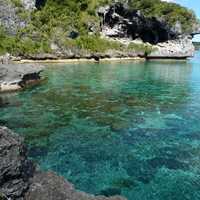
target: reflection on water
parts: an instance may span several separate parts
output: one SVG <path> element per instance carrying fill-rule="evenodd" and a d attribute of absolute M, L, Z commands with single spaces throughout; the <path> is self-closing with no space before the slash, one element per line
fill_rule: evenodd
<path fill-rule="evenodd" d="M 18 93 L 13 96 L 0 96 L 0 124 L 6 125 L 24 136 L 29 147 L 29 156 L 40 163 L 44 170 L 51 169 L 64 176 L 74 183 L 77 188 L 94 194 L 102 194 L 108 196 L 118 194 L 124 195 L 130 200 L 144 200 L 200 199 L 200 116 L 200 62 L 197 57 L 187 62 L 162 62 L 154 61 L 142 63 L 117 63 L 66 65 L 50 65 L 43 74 L 48 77 L 48 82 L 38 87 Z"/>

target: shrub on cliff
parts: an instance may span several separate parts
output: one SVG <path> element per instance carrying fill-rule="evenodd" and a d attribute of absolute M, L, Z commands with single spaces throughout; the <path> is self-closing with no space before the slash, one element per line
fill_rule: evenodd
<path fill-rule="evenodd" d="M 76 41 L 76 45 L 81 49 L 86 49 L 90 51 L 92 53 L 100 52 L 102 53 L 109 49 L 122 50 L 124 49 L 124 45 L 121 43 L 115 41 L 111 41 L 104 39 L 103 39 L 98 36 L 80 36 Z"/>
<path fill-rule="evenodd" d="M 160 0 L 130 0 L 129 3 L 129 4 L 133 9 L 140 10 L 144 15 L 148 17 L 152 17 L 155 16 L 163 19 L 172 26 L 174 26 L 179 21 L 182 26 L 182 31 L 185 32 L 190 32 L 191 30 L 191 25 L 195 23 L 197 23 L 197 19 L 195 15 L 192 10 L 188 10 L 187 8 L 183 7 L 178 4 L 174 3 L 164 2 Z"/>
<path fill-rule="evenodd" d="M 84 49 L 90 52 L 103 52 L 109 49 L 114 49 L 123 50 L 122 45 L 117 42 L 113 42 L 101 39 L 99 36 L 100 28 L 100 20 L 96 13 L 97 7 L 113 2 L 113 0 L 40 0 L 40 5 L 38 5 L 38 9 L 28 13 L 23 7 L 20 0 L 5 0 L 13 3 L 17 9 L 17 13 L 21 19 L 28 19 L 28 23 L 25 28 L 19 29 L 15 36 L 8 36 L 3 28 L 0 28 L 0 53 L 10 52 L 14 54 L 23 54 L 49 52 L 51 51 L 50 47 L 52 43 L 54 43 L 61 47 Z M 146 16 L 149 17 L 155 16 L 166 20 L 172 27 L 178 22 L 182 25 L 182 31 L 187 32 L 191 31 L 191 24 L 196 23 L 197 20 L 193 12 L 175 3 L 162 2 L 159 0 L 129 0 L 129 6 L 134 9 L 139 10 Z M 130 45 L 129 49 L 142 50 L 147 53 L 151 50 L 143 46 L 140 46 Z M 76 38 L 71 38 L 72 33 L 77 33 Z M 93 36 L 88 34 L 93 31 Z M 120 1 L 124 2 L 126 1 L 122 0 Z"/>
<path fill-rule="evenodd" d="M 5 53 L 7 52 L 11 52 L 11 50 L 15 44 L 15 38 L 11 36 L 8 36 L 5 30 L 1 25 L 0 27 L 0 55 Z"/>

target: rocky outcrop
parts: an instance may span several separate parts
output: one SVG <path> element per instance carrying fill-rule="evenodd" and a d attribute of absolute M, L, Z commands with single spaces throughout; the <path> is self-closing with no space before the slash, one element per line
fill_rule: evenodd
<path fill-rule="evenodd" d="M 200 34 L 200 23 L 196 23 L 192 25 L 191 32 L 191 36 L 193 36 L 199 34 Z"/>
<path fill-rule="evenodd" d="M 120 42 L 125 46 L 132 42 L 133 43 L 139 40 L 148 45 L 151 44 L 154 51 L 149 55 L 145 52 L 147 51 L 141 52 L 136 48 L 129 51 L 122 50 L 110 49 L 105 52 L 90 53 L 87 49 L 82 49 L 75 45 L 71 47 L 66 47 L 63 42 L 60 42 L 59 34 L 61 30 L 58 27 L 58 38 L 55 33 L 55 38 L 50 45 L 51 49 L 51 53 L 47 53 L 43 52 L 38 54 L 32 55 L 28 53 L 24 53 L 24 55 L 20 55 L 23 59 L 40 60 L 50 60 L 67 59 L 76 58 L 74 59 L 84 58 L 93 59 L 98 57 L 98 59 L 105 58 L 143 57 L 154 58 L 185 58 L 193 56 L 194 52 L 194 48 L 192 44 L 191 36 L 200 33 L 200 25 L 197 21 L 196 24 L 191 24 L 191 31 L 188 33 L 184 33 L 181 24 L 178 20 L 173 27 L 169 26 L 163 19 L 156 17 L 146 17 L 138 10 L 130 9 L 128 5 L 120 3 L 113 3 L 113 4 L 98 8 L 97 14 L 100 16 L 101 22 L 99 26 L 98 20 L 94 22 L 93 20 L 89 21 L 85 24 L 88 28 L 89 34 L 95 34 L 100 32 L 102 37 L 108 39 Z M 20 0 L 22 5 L 20 9 L 14 4 L 12 0 L 0 0 L 0 23 L 6 30 L 8 34 L 15 35 L 18 30 L 26 26 L 31 20 L 30 14 L 33 9 L 41 9 L 45 5 L 47 0 Z M 72 28 L 66 38 L 75 39 L 81 35 L 76 29 Z M 29 13 L 27 19 L 22 20 L 18 12 L 21 10 L 26 11 L 25 14 Z M 0 57 L 0 63 L 7 63 L 5 55 L 4 57 Z"/>
<path fill-rule="evenodd" d="M 33 175 L 34 167 L 34 165 L 27 160 L 26 157 L 26 150 L 24 145 L 23 144 L 23 139 L 15 134 L 11 131 L 8 129 L 4 127 L 0 127 L 0 193 L 1 193 L 5 194 L 3 195 L 12 199 L 17 199 L 22 197 L 29 187 L 28 182 L 29 177 Z"/>
<path fill-rule="evenodd" d="M 21 0 L 21 1 L 23 5 L 26 10 L 32 10 L 36 8 L 35 5 L 36 5 L 36 1 L 34 0 Z"/>
<path fill-rule="evenodd" d="M 58 176 L 52 172 L 42 172 L 36 168 L 32 161 L 27 160 L 27 152 L 25 147 L 23 143 L 23 139 L 8 129 L 4 127 L 0 127 L 0 198 L 2 195 L 5 199 L 16 200 L 125 200 L 125 198 L 118 196 L 108 198 L 103 196 L 97 196 L 91 195 L 75 190 L 73 185 L 67 181 L 63 178 Z"/>
<path fill-rule="evenodd" d="M 184 59 L 194 56 L 195 48 L 192 42 L 191 36 L 184 36 L 186 37 L 181 37 L 175 40 L 172 40 L 154 45 L 154 51 L 152 51 L 148 56 L 147 54 L 147 58 L 159 58 L 163 59 L 167 58 Z"/>
<path fill-rule="evenodd" d="M 45 5 L 46 1 L 47 0 L 21 0 L 21 1 L 23 5 L 26 10 L 33 10 L 37 8 L 38 9 L 39 9 Z"/>
<path fill-rule="evenodd" d="M 160 42 L 163 42 L 177 38 L 177 32 L 169 27 L 166 22 L 159 19 L 155 17 L 148 18 L 143 16 L 140 12 L 136 10 L 132 10 L 126 7 L 121 3 L 117 3 L 110 6 L 102 7 L 98 10 L 98 15 L 102 18 L 102 22 L 101 27 L 102 31 L 101 33 L 105 36 L 119 38 L 128 38 L 134 40 L 140 38 L 144 42 L 148 42 L 152 44 L 156 44 Z"/>
<path fill-rule="evenodd" d="M 9 63 L 11 59 L 11 57 L 9 53 L 5 53 L 7 54 L 0 56 L 0 64 L 9 64 Z"/>
<path fill-rule="evenodd" d="M 24 64 L 2 64 L 4 65 L 0 65 L 0 92 L 10 91 L 22 89 L 24 87 L 30 84 L 36 83 L 37 82 L 41 80 L 40 74 L 43 69 L 43 67 L 38 65 Z"/>
<path fill-rule="evenodd" d="M 101 7 L 98 11 L 98 15 L 102 18 L 101 25 L 101 36 L 108 38 L 113 38 L 119 41 L 123 39 L 127 43 L 134 42 L 134 40 L 142 40 L 144 43 L 151 44 L 153 51 L 149 54 L 144 55 L 144 57 L 151 58 L 170 58 L 181 59 L 191 57 L 194 55 L 195 49 L 192 43 L 192 36 L 200 32 L 200 24 L 194 24 L 191 28 L 191 33 L 183 34 L 181 25 L 178 21 L 172 28 L 164 21 L 155 17 L 148 18 L 142 15 L 139 11 L 130 9 L 122 3 L 116 3 L 110 6 Z M 143 56 L 142 54 L 138 56 Z"/>
<path fill-rule="evenodd" d="M 4 27 L 9 34 L 14 35 L 16 34 L 17 30 L 21 29 L 19 28 L 24 28 L 26 26 L 26 22 L 20 18 L 17 14 L 18 9 L 11 1 L 7 0 L 0 0 L 0 25 Z"/>

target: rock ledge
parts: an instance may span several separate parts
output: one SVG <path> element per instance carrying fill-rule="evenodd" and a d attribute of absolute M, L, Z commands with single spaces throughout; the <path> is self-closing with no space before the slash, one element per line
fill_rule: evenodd
<path fill-rule="evenodd" d="M 23 64 L 2 64 L 4 65 L 0 65 L 0 92 L 11 91 L 22 89 L 24 87 L 30 84 L 36 83 L 37 82 L 41 80 L 40 73 L 42 72 L 43 68 L 43 67 L 39 65 Z"/>

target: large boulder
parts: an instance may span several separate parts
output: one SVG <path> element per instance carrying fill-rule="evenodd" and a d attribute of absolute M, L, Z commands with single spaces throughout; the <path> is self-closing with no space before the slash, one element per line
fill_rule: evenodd
<path fill-rule="evenodd" d="M 21 89 L 27 85 L 34 83 L 35 83 L 41 80 L 40 73 L 42 72 L 43 68 L 44 67 L 39 65 L 33 64 L 3 64 L 1 65 L 0 66 L 0 92 L 10 91 L 14 90 L 18 90 Z"/>
<path fill-rule="evenodd" d="M 187 37 L 181 37 L 175 40 L 172 40 L 154 45 L 154 49 L 148 56 L 147 54 L 147 58 L 170 58 L 183 59 L 194 56 L 195 48 L 192 42 L 192 39 Z"/>
<path fill-rule="evenodd" d="M 27 159 L 27 152 L 25 147 L 23 143 L 23 138 L 17 135 L 5 127 L 0 127 L 0 197 L 7 199 L 14 200 L 125 200 L 125 198 L 118 196 L 110 197 L 98 196 L 90 195 L 80 191 L 75 190 L 74 186 L 63 178 L 59 176 L 52 172 L 43 172 L 36 168 L 32 162 Z"/>

